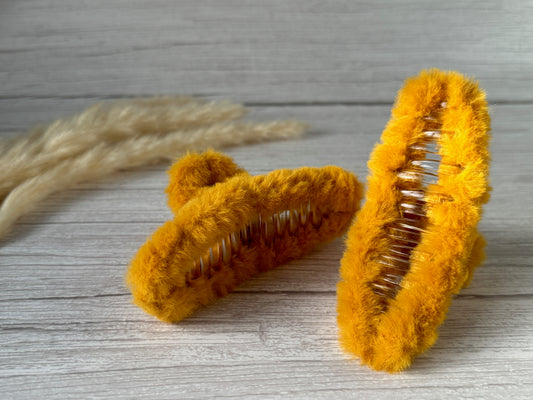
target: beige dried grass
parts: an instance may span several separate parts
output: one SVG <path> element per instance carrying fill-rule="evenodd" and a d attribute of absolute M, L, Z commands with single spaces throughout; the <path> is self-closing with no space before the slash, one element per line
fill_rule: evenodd
<path fill-rule="evenodd" d="M 109 104 L 98 104 L 75 116 L 58 120 L 47 126 L 34 128 L 24 136 L 0 141 L 0 201 L 0 238 L 6 234 L 19 217 L 29 212 L 40 201 L 52 193 L 69 187 L 80 182 L 92 180 L 118 170 L 178 157 L 186 151 L 225 147 L 247 143 L 296 137 L 305 130 L 306 125 L 295 121 L 281 121 L 266 123 L 244 123 L 234 122 L 247 112 L 242 105 L 225 102 L 207 102 L 191 98 L 177 97 L 160 97 L 155 98 L 123 100 Z"/>

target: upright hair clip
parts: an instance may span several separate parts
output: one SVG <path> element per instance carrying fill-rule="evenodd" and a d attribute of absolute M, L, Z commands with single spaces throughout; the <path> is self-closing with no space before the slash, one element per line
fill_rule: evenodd
<path fill-rule="evenodd" d="M 346 251 L 341 263 L 341 280 L 338 286 L 338 320 L 341 342 L 344 348 L 375 369 L 396 372 L 408 367 L 415 356 L 432 346 L 437 337 L 437 329 L 444 319 L 453 295 L 470 282 L 474 268 L 482 262 L 485 242 L 475 227 L 481 217 L 481 205 L 488 201 L 489 152 L 488 147 L 490 121 L 484 94 L 475 83 L 454 72 L 428 70 L 407 81 L 399 94 L 389 122 L 382 135 L 381 142 L 374 150 L 369 163 L 371 172 L 365 204 L 349 232 Z"/>
<path fill-rule="evenodd" d="M 189 154 L 177 162 L 169 171 L 168 204 L 176 216 L 158 229 L 140 249 L 130 264 L 127 280 L 133 294 L 135 303 L 150 313 L 167 322 L 176 322 L 190 315 L 197 309 L 210 303 L 232 291 L 238 285 L 260 272 L 271 269 L 307 253 L 319 244 L 333 239 L 346 231 L 359 205 L 363 189 L 354 175 L 338 167 L 287 169 L 276 170 L 266 175 L 252 177 L 228 157 L 213 151 L 201 154 Z"/>

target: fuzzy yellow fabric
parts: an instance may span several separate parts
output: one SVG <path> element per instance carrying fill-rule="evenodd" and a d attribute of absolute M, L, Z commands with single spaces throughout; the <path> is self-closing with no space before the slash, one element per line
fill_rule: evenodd
<path fill-rule="evenodd" d="M 342 235 L 348 228 L 362 198 L 362 188 L 354 175 L 338 167 L 311 168 L 307 167 L 294 170 L 280 169 L 265 175 L 252 177 L 228 157 L 213 151 L 200 154 L 188 154 L 169 169 L 170 181 L 167 191 L 169 205 L 175 214 L 174 219 L 167 222 L 156 231 L 140 249 L 130 264 L 127 281 L 134 297 L 134 302 L 148 312 L 167 322 L 176 322 L 190 315 L 200 307 L 208 304 L 234 290 L 236 286 L 260 272 L 268 270 L 308 253 L 317 245 Z M 266 217 L 288 210 L 305 207 L 308 203 L 323 216 L 319 226 L 309 223 L 299 229 L 297 234 L 287 232 L 268 245 L 262 240 L 255 240 L 243 246 L 215 271 L 189 281 L 187 277 L 195 261 L 205 255 L 209 248 L 245 226 L 259 216 Z"/>
<path fill-rule="evenodd" d="M 481 207 L 488 199 L 489 152 L 488 147 L 490 123 L 485 95 L 476 83 L 455 72 L 444 72 L 434 69 L 421 72 L 419 76 L 407 80 L 403 88 L 399 93 L 389 121 L 369 161 L 370 174 L 366 201 L 348 235 L 347 248 L 341 263 L 341 280 L 338 285 L 338 322 L 341 344 L 346 351 L 359 357 L 362 362 L 377 370 L 397 372 L 410 366 L 415 356 L 431 347 L 437 339 L 437 329 L 445 318 L 452 296 L 470 282 L 474 268 L 484 260 L 484 241 L 475 227 L 481 217 Z M 383 265 L 377 262 L 378 255 L 387 251 L 390 241 L 384 233 L 389 223 L 400 218 L 399 203 L 401 197 L 397 173 L 407 165 L 407 149 L 420 135 L 421 120 L 443 103 L 447 104 L 442 113 L 442 134 L 438 142 L 441 159 L 437 187 L 429 187 L 426 198 L 431 204 L 427 212 L 428 228 L 411 254 L 410 267 L 395 297 L 388 302 L 388 307 L 384 308 L 382 298 L 372 290 L 369 284 L 383 272 Z M 441 173 L 444 164 L 461 166 L 461 172 L 449 175 Z"/>

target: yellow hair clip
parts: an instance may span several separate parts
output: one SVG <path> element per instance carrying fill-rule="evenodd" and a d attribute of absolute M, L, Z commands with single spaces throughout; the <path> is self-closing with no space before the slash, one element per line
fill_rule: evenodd
<path fill-rule="evenodd" d="M 271 269 L 307 253 L 319 244 L 333 239 L 346 231 L 359 205 L 363 189 L 354 175 L 338 167 L 288 169 L 276 170 L 266 175 L 253 177 L 239 167 L 228 157 L 213 151 L 200 154 L 188 154 L 169 169 L 168 203 L 176 216 L 162 225 L 139 250 L 130 265 L 127 280 L 133 294 L 135 303 L 148 312 L 167 322 L 176 322 L 188 316 L 200 307 L 208 304 L 234 290 L 236 286 L 260 272 Z"/>
<path fill-rule="evenodd" d="M 488 201 L 489 133 L 490 120 L 484 94 L 475 83 L 457 73 L 430 70 L 408 80 L 399 94 L 389 122 L 369 162 L 371 173 L 366 201 L 348 235 L 347 248 L 341 263 L 341 280 L 338 286 L 338 320 L 341 343 L 347 351 L 360 357 L 363 362 L 375 369 L 396 372 L 408 367 L 415 356 L 432 346 L 437 339 L 437 329 L 444 319 L 453 295 L 470 282 L 474 268 L 484 260 L 484 240 L 475 228 L 481 217 L 481 205 Z"/>

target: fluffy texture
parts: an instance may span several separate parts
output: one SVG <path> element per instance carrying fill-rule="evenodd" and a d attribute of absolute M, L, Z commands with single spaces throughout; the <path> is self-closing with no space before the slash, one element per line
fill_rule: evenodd
<path fill-rule="evenodd" d="M 338 323 L 342 347 L 376 370 L 396 372 L 409 367 L 414 357 L 432 346 L 437 338 L 437 328 L 444 320 L 453 295 L 470 282 L 474 268 L 484 260 L 483 248 L 485 243 L 475 227 L 481 217 L 481 207 L 488 199 L 489 152 L 488 148 L 490 121 L 484 94 L 474 82 L 457 73 L 428 70 L 406 81 L 404 88 L 399 92 L 391 118 L 371 156 L 369 167 L 371 171 L 365 205 L 358 213 L 356 221 L 349 231 L 346 250 L 341 263 L 341 280 L 338 285 Z M 384 307 L 383 298 L 374 292 L 369 284 L 383 273 L 384 266 L 378 262 L 379 255 L 387 252 L 391 244 L 386 232 L 390 223 L 401 218 L 399 208 L 400 195 L 397 172 L 403 169 L 408 162 L 407 149 L 420 135 L 421 120 L 437 108 L 443 102 L 447 103 L 442 115 L 442 134 L 438 142 L 441 159 L 437 186 L 430 187 L 426 194 L 428 227 L 411 255 L 410 266 L 395 297 Z M 441 173 L 446 164 L 456 166 L 459 172 L 452 174 Z"/>
<path fill-rule="evenodd" d="M 36 127 L 25 136 L 6 140 L 0 143 L 0 199 L 4 198 L 15 186 L 68 158 L 77 156 L 94 147 L 103 144 L 109 145 L 141 135 L 155 137 L 169 133 L 178 129 L 191 129 L 219 122 L 240 119 L 246 112 L 242 105 L 227 103 L 207 103 L 196 99 L 179 97 L 175 98 L 162 97 L 160 98 L 122 100 L 114 103 L 94 105 L 78 115 L 57 120 L 49 125 Z"/>
<path fill-rule="evenodd" d="M 167 159 L 172 159 L 190 149 L 205 149 L 211 147 L 222 147 L 260 141 L 295 137 L 305 130 L 305 125 L 294 121 L 263 123 L 237 123 L 232 121 L 242 117 L 246 111 L 243 106 L 224 102 L 207 102 L 190 98 L 161 97 L 155 98 L 124 100 L 109 104 L 98 104 L 75 116 L 59 120 L 45 127 L 37 127 L 24 136 L 0 141 L 0 238 L 5 235 L 18 218 L 29 211 L 41 200 L 53 192 L 64 189 L 79 182 L 91 180 L 121 169 Z"/>
<path fill-rule="evenodd" d="M 307 253 L 320 243 L 328 241 L 344 233 L 349 226 L 362 196 L 362 188 L 354 175 L 337 167 L 312 168 L 306 167 L 294 170 L 280 169 L 265 175 L 252 177 L 226 156 L 211 151 L 203 154 L 189 154 L 177 162 L 170 170 L 170 183 L 168 189 L 169 205 L 175 214 L 175 218 L 161 226 L 140 249 L 130 264 L 127 280 L 136 304 L 163 321 L 176 322 L 188 316 L 200 307 L 209 304 L 233 290 L 236 286 L 262 271 L 266 271 Z M 215 271 L 205 272 L 193 280 L 188 279 L 196 260 L 205 256 L 209 250 L 233 233 L 238 232 L 260 216 L 266 218 L 285 210 L 302 209 L 309 205 L 321 218 L 317 225 L 309 222 L 300 227 L 296 234 L 285 229 L 283 234 L 268 242 L 260 238 L 239 246 L 238 251 L 232 253 L 230 259 L 218 265 Z"/>

